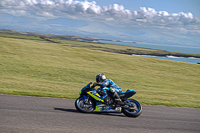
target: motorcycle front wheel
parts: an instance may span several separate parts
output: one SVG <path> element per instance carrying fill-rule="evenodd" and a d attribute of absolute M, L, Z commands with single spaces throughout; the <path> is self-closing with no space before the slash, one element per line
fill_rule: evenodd
<path fill-rule="evenodd" d="M 86 100 L 82 97 L 78 97 L 80 98 L 76 99 L 75 104 L 76 109 L 80 112 L 84 113 L 88 113 L 93 112 L 95 108 L 95 104 L 94 100 L 93 100 L 90 98 L 89 98 L 85 101 Z"/>
<path fill-rule="evenodd" d="M 125 115 L 129 117 L 138 117 L 142 112 L 142 107 L 139 102 L 133 99 L 128 99 L 127 101 L 126 99 L 125 105 L 122 109 L 122 111 L 124 114 Z"/>

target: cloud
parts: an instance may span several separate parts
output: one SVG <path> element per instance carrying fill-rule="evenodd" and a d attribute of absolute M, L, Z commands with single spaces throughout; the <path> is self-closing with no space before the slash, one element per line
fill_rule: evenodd
<path fill-rule="evenodd" d="M 107 24 L 125 27 L 129 27 L 130 28 L 136 26 L 156 26 L 165 27 L 190 26 L 190 28 L 197 29 L 199 30 L 200 24 L 200 19 L 195 17 L 192 13 L 184 13 L 182 12 L 169 14 L 167 11 L 157 11 L 152 8 L 140 7 L 140 9 L 136 11 L 132 11 L 127 9 L 125 9 L 123 5 L 114 4 L 102 7 L 98 5 L 95 1 L 89 2 L 87 0 L 83 1 L 69 0 L 14 0 L 16 1 L 10 0 L 0 0 L 0 11 L 2 12 L 11 14 L 17 16 L 23 16 L 35 18 L 41 20 L 45 20 L 55 18 L 66 18 L 82 20 L 93 21 L 103 22 Z"/>

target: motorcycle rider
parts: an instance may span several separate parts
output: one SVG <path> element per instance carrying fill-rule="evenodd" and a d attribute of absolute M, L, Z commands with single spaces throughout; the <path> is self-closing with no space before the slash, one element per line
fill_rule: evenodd
<path fill-rule="evenodd" d="M 115 99 L 114 100 L 119 104 L 123 103 L 122 102 L 118 94 L 120 92 L 122 92 L 122 89 L 115 83 L 110 79 L 107 79 L 106 81 L 106 77 L 102 72 L 100 75 L 99 73 L 96 77 L 96 81 L 93 85 L 92 87 L 94 87 L 98 85 L 99 87 L 100 85 L 100 89 L 98 89 L 98 93 L 103 96 L 104 95 L 106 95 L 106 91 L 109 91 L 113 95 Z M 109 90 L 102 89 L 105 87 L 109 88 Z"/>

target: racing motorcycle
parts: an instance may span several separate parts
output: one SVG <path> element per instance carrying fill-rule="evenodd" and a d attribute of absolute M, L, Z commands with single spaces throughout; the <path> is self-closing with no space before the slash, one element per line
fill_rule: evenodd
<path fill-rule="evenodd" d="M 92 82 L 83 87 L 82 90 L 80 92 L 80 97 L 76 99 L 75 104 L 76 109 L 80 112 L 86 113 L 95 112 L 103 112 L 107 113 L 111 112 L 122 113 L 127 116 L 130 117 L 138 117 L 142 112 L 142 107 L 139 102 L 133 99 L 127 99 L 133 96 L 136 92 L 137 91 L 132 90 L 128 90 L 125 92 L 118 93 L 122 102 L 123 103 L 117 104 L 114 97 L 109 91 L 107 91 L 107 93 L 102 96 L 102 95 L 98 93 L 98 89 L 96 89 L 93 87 L 91 87 Z M 103 89 L 107 90 L 109 90 L 110 89 L 106 87 Z"/>

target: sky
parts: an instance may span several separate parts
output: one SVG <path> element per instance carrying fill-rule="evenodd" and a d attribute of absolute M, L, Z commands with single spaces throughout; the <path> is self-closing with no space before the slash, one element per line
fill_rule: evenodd
<path fill-rule="evenodd" d="M 194 47 L 200 47 L 200 0 L 0 0 L 0 29 L 4 29 L 17 30 L 29 32 L 36 32 L 52 34 L 69 35 L 77 35 L 87 37 L 106 39 L 129 41 L 163 44 L 178 45 L 186 45 Z"/>

